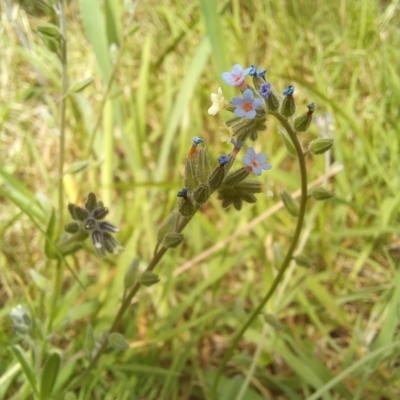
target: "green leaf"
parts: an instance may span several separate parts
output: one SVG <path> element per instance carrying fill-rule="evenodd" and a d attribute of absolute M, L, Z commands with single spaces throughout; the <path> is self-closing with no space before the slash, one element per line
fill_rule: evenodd
<path fill-rule="evenodd" d="M 106 29 L 104 21 L 104 15 L 100 7 L 100 2 L 97 0 L 80 0 L 79 2 L 84 26 L 88 39 L 92 46 L 97 59 L 98 66 L 102 75 L 103 80 L 107 83 L 111 77 L 112 67 L 109 52 L 109 48 L 106 35 Z"/>
<path fill-rule="evenodd" d="M 76 93 L 80 92 L 90 85 L 94 80 L 94 78 L 93 77 L 89 77 L 79 81 L 72 83 L 68 91 L 70 93 Z"/>
<path fill-rule="evenodd" d="M 45 248 L 44 250 L 46 255 L 49 259 L 54 259 L 58 258 L 55 245 L 55 242 L 57 238 L 57 234 L 56 217 L 55 210 L 53 207 L 51 213 L 48 223 L 46 231 L 46 235 Z"/>
<path fill-rule="evenodd" d="M 285 129 L 278 127 L 279 133 L 284 143 L 286 148 L 290 154 L 296 157 L 297 157 L 297 154 L 294 146 L 288 134 Z"/>
<path fill-rule="evenodd" d="M 22 349 L 19 345 L 13 345 L 12 347 L 11 345 L 11 350 L 14 356 L 18 361 L 20 363 L 21 367 L 25 374 L 34 392 L 38 395 L 36 378 L 34 373 L 25 357 L 25 354 Z"/>
<path fill-rule="evenodd" d="M 41 399 L 46 400 L 50 397 L 53 388 L 58 375 L 60 364 L 61 359 L 59 353 L 53 353 L 48 358 L 42 372 L 41 381 L 40 393 Z"/>
<path fill-rule="evenodd" d="M 44 291 L 47 292 L 52 292 L 51 282 L 45 277 L 35 270 L 33 269 L 29 269 L 29 273 L 34 282 L 39 289 Z"/>
<path fill-rule="evenodd" d="M 40 26 L 37 29 L 39 34 L 48 37 L 52 39 L 60 39 L 61 35 L 59 27 L 53 24 L 48 23 Z"/>

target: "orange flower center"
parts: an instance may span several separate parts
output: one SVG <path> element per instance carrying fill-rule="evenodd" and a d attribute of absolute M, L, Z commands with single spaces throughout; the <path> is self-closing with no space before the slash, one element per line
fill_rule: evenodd
<path fill-rule="evenodd" d="M 251 111 L 253 109 L 253 105 L 251 101 L 247 101 L 243 102 L 243 110 L 247 112 Z"/>

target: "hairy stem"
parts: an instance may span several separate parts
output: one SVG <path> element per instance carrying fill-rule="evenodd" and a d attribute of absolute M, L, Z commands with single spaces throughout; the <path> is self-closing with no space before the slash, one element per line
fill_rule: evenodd
<path fill-rule="evenodd" d="M 274 293 L 282 279 L 286 271 L 289 266 L 299 239 L 303 224 L 306 209 L 307 199 L 307 172 L 305 160 L 302 147 L 295 131 L 292 127 L 288 120 L 279 113 L 273 112 L 269 112 L 279 120 L 288 133 L 297 153 L 301 177 L 301 193 L 299 214 L 295 231 L 291 244 L 284 259 L 280 269 L 270 288 L 260 303 L 252 312 L 246 322 L 234 337 L 219 366 L 216 377 L 213 384 L 213 393 L 217 395 L 217 391 L 219 380 L 226 365 L 231 358 L 235 349 L 245 332 L 261 312 Z"/>

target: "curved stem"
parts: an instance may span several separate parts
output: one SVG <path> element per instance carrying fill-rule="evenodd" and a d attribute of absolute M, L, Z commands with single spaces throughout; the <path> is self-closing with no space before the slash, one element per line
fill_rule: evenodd
<path fill-rule="evenodd" d="M 213 386 L 213 393 L 216 394 L 218 386 L 219 380 L 226 365 L 232 356 L 234 350 L 237 346 L 240 340 L 248 328 L 254 321 L 263 309 L 274 293 L 283 277 L 291 261 L 300 236 L 303 224 L 307 201 L 307 172 L 305 160 L 302 147 L 295 131 L 290 124 L 287 119 L 280 114 L 275 112 L 269 112 L 279 120 L 288 133 L 295 148 L 298 158 L 301 177 L 301 193 L 299 214 L 295 231 L 291 244 L 279 271 L 270 288 L 258 306 L 253 311 L 246 322 L 235 336 L 232 341 L 219 366 Z"/>

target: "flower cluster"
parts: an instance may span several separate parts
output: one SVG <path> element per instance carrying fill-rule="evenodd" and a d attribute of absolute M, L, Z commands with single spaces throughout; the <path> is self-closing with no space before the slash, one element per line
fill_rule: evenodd
<path fill-rule="evenodd" d="M 103 220 L 109 212 L 108 208 L 104 206 L 102 202 L 98 201 L 94 193 L 89 193 L 87 200 L 84 207 L 80 207 L 71 203 L 68 205 L 68 209 L 72 218 L 74 221 L 66 225 L 65 228 L 66 232 L 75 234 L 83 230 L 90 234 L 94 248 L 100 257 L 104 257 L 107 252 L 113 254 L 118 254 L 122 247 L 111 234 L 118 232 L 119 230 L 115 225 Z"/>

